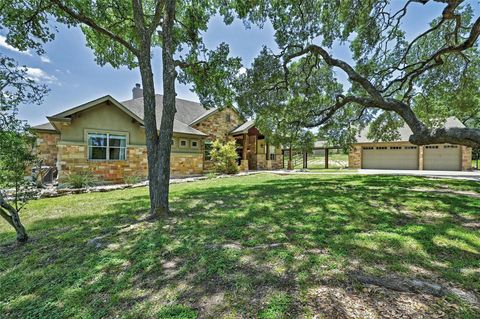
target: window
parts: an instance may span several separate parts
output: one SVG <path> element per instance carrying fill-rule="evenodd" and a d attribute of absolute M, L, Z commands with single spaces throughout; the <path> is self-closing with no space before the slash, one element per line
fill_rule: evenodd
<path fill-rule="evenodd" d="M 405 149 L 417 149 L 417 146 L 405 146 Z"/>
<path fill-rule="evenodd" d="M 126 160 L 126 135 L 107 134 L 95 133 L 88 133 L 88 160 Z"/>
<path fill-rule="evenodd" d="M 445 149 L 450 148 L 455 149 L 453 148 L 458 148 L 458 145 L 444 145 L 444 147 Z"/>
<path fill-rule="evenodd" d="M 276 160 L 276 154 L 272 153 L 274 154 L 270 153 L 269 155 L 269 159 L 272 160 Z"/>
<path fill-rule="evenodd" d="M 391 146 L 390 149 L 393 150 L 399 150 L 403 148 L 399 146 L 398 146 Z"/>
<path fill-rule="evenodd" d="M 210 153 L 212 149 L 212 142 L 208 141 L 207 140 L 204 144 L 204 156 L 207 161 L 211 160 L 211 156 Z"/>
<path fill-rule="evenodd" d="M 386 146 L 382 146 L 380 147 L 376 147 L 377 150 L 385 150 L 388 148 Z"/>
<path fill-rule="evenodd" d="M 364 150 L 372 150 L 375 148 L 373 147 L 363 147 Z"/>
<path fill-rule="evenodd" d="M 198 148 L 198 141 L 191 141 L 191 147 L 194 148 Z"/>
<path fill-rule="evenodd" d="M 186 148 L 188 145 L 188 144 L 187 140 L 180 140 L 180 147 Z"/>
<path fill-rule="evenodd" d="M 226 118 L 225 116 L 226 122 L 231 122 L 231 115 L 230 114 L 226 114 Z"/>
<path fill-rule="evenodd" d="M 430 149 L 438 149 L 438 145 L 429 145 L 425 146 L 425 148 Z"/>

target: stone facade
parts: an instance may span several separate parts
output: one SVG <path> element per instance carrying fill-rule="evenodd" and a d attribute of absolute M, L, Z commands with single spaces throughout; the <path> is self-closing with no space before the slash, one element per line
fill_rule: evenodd
<path fill-rule="evenodd" d="M 230 132 L 241 124 L 244 123 L 237 112 L 230 108 L 226 108 L 215 112 L 199 122 L 193 125 L 194 128 L 208 135 L 208 139 L 212 141 L 218 139 L 224 141 L 228 138 Z"/>
<path fill-rule="evenodd" d="M 198 175 L 203 173 L 203 153 L 171 153 L 171 163 L 170 167 L 171 175 L 175 177 L 176 176 L 194 175 Z"/>
<path fill-rule="evenodd" d="M 118 182 L 123 182 L 125 176 L 136 176 L 145 177 L 148 175 L 147 154 L 146 147 L 140 146 L 136 147 L 130 146 L 127 149 L 127 160 L 121 160 L 109 161 L 87 160 L 87 146 L 80 144 L 58 144 L 58 158 L 59 180 L 64 181 L 69 174 L 89 171 L 101 181 Z"/>
<path fill-rule="evenodd" d="M 126 176 L 138 176 L 144 178 L 148 177 L 148 172 L 147 151 L 145 146 L 129 146 L 127 149 L 127 160 L 121 160 L 108 161 L 90 160 L 87 159 L 87 149 L 86 145 L 76 144 L 58 144 L 58 156 L 59 180 L 64 181 L 69 174 L 89 171 L 101 181 L 115 182 L 113 183 L 123 182 Z M 199 152 L 194 153 L 171 153 L 171 173 L 172 177 L 203 174 L 203 154 Z"/>
<path fill-rule="evenodd" d="M 462 169 L 463 171 L 472 169 L 472 148 L 470 147 L 463 146 L 461 147 L 462 165 Z"/>
<path fill-rule="evenodd" d="M 40 131 L 35 133 L 37 138 L 36 141 L 35 152 L 39 159 L 42 160 L 42 165 L 51 166 L 56 166 L 58 150 L 57 145 L 60 139 L 60 134 L 53 132 L 42 132 Z"/>
<path fill-rule="evenodd" d="M 399 142 L 395 143 L 381 143 L 375 144 L 371 143 L 365 144 L 355 144 L 351 146 L 348 157 L 349 168 L 358 169 L 362 168 L 362 147 L 365 146 L 379 145 L 384 146 L 409 146 L 414 145 L 407 142 Z M 464 171 L 472 169 L 471 163 L 472 155 L 472 149 L 469 147 L 461 146 L 461 170 Z M 419 170 L 423 170 L 424 164 L 424 146 L 419 146 L 418 149 L 419 158 L 418 159 L 418 164 Z"/>
<path fill-rule="evenodd" d="M 350 148 L 348 156 L 348 167 L 354 169 L 360 169 L 361 167 L 362 147 L 358 145 L 352 145 Z"/>

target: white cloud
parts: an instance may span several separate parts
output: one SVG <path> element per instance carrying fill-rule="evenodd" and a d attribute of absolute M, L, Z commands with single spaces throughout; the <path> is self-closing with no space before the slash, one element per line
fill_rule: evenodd
<path fill-rule="evenodd" d="M 40 56 L 40 60 L 44 63 L 51 63 L 50 57 L 49 59 L 47 56 Z"/>
<path fill-rule="evenodd" d="M 40 82 L 51 84 L 53 83 L 58 84 L 58 79 L 54 76 L 49 74 L 43 70 L 39 68 L 29 67 L 27 67 L 27 71 L 26 71 L 29 78 L 35 81 Z"/>
<path fill-rule="evenodd" d="M 2 47 L 11 51 L 12 51 L 30 56 L 32 56 L 31 52 L 29 50 L 25 51 L 21 51 L 14 47 L 10 45 L 6 42 L 6 37 L 0 35 L 0 47 Z"/>

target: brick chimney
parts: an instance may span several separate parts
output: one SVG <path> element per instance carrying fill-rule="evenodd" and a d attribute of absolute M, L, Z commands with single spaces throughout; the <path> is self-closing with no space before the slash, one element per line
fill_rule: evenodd
<path fill-rule="evenodd" d="M 143 98 L 143 89 L 142 89 L 140 84 L 138 83 L 136 83 L 134 88 L 132 90 L 133 95 L 133 99 L 142 98 Z"/>

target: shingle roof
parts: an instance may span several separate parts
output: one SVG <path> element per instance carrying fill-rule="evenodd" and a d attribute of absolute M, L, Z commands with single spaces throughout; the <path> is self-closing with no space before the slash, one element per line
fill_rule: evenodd
<path fill-rule="evenodd" d="M 254 126 L 255 122 L 254 120 L 250 120 L 242 124 L 238 127 L 232 130 L 230 133 L 233 134 L 245 133 L 249 129 Z"/>
<path fill-rule="evenodd" d="M 49 131 L 56 131 L 56 130 L 50 122 L 48 122 L 46 123 L 30 127 L 34 130 Z"/>
<path fill-rule="evenodd" d="M 209 111 L 204 108 L 200 103 L 180 99 L 176 99 L 176 107 L 177 111 L 175 115 L 173 132 L 206 136 L 206 134 L 189 126 L 189 123 Z M 143 98 L 138 98 L 120 102 L 124 106 L 143 120 L 144 110 Z M 159 94 L 155 95 L 156 105 L 156 112 L 157 126 L 159 129 L 160 126 L 163 108 L 163 96 Z"/>
<path fill-rule="evenodd" d="M 395 142 L 408 142 L 410 137 L 413 133 L 406 123 L 404 126 L 398 129 L 398 134 L 399 132 L 400 138 Z M 375 141 L 367 137 L 369 130 L 369 126 L 360 131 L 356 139 L 358 143 L 371 143 Z M 455 117 L 450 117 L 446 119 L 444 127 L 447 128 L 451 128 L 456 127 L 461 128 L 466 127 Z"/>

